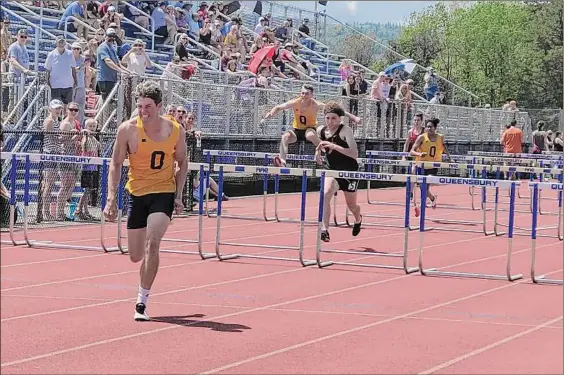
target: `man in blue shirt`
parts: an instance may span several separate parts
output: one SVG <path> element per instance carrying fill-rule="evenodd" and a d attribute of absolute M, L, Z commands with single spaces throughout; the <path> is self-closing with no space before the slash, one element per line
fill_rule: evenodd
<path fill-rule="evenodd" d="M 58 27 L 60 30 L 64 30 L 66 21 L 71 15 L 74 19 L 69 20 L 67 28 L 67 31 L 72 32 L 77 32 L 77 37 L 84 37 L 86 40 L 88 36 L 88 30 L 80 23 L 75 20 L 75 18 L 85 23 L 85 0 L 79 0 L 73 2 L 68 5 L 63 14 L 59 22 Z"/>
<path fill-rule="evenodd" d="M 97 67 L 98 73 L 97 77 L 98 85 L 98 90 L 102 96 L 103 101 L 108 97 L 118 80 L 118 72 L 128 74 L 129 72 L 126 68 L 122 66 L 118 57 L 116 40 L 117 36 L 115 29 L 109 28 L 106 31 L 106 38 L 104 42 L 100 44 L 97 50 Z"/>

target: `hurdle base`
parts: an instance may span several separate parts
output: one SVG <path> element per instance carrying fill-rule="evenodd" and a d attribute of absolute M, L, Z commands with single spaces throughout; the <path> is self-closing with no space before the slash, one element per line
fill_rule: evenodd
<path fill-rule="evenodd" d="M 77 250 L 95 251 L 103 253 L 110 252 L 109 249 L 106 252 L 102 247 L 86 246 L 73 245 L 63 244 L 53 244 L 50 240 L 49 242 L 35 241 L 29 241 L 27 246 L 34 248 L 62 249 Z M 118 249 L 113 250 L 117 251 Z"/>
<path fill-rule="evenodd" d="M 317 262 L 312 260 L 303 260 L 295 258 L 280 257 L 272 256 L 255 255 L 247 254 L 232 254 L 234 255 L 230 255 L 222 256 L 218 259 L 223 260 L 227 260 L 239 258 L 260 259 L 276 260 L 285 261 L 300 262 L 304 267 L 311 266 L 317 264 Z"/>
<path fill-rule="evenodd" d="M 473 273 L 457 272 L 439 271 L 435 269 L 421 269 L 421 274 L 424 276 L 443 276 L 450 277 L 469 278 L 486 279 L 490 280 L 515 281 L 523 278 L 523 274 L 509 275 L 481 274 Z"/>
<path fill-rule="evenodd" d="M 318 268 L 325 268 L 333 265 L 335 263 L 331 261 L 323 262 L 317 261 L 316 263 L 318 266 Z"/>
<path fill-rule="evenodd" d="M 216 256 L 220 261 L 231 260 L 239 258 L 241 256 L 238 254 L 226 255 L 222 255 L 220 254 Z"/>
<path fill-rule="evenodd" d="M 533 283 L 538 284 L 557 285 L 564 285 L 564 280 L 552 279 L 547 279 L 544 274 L 539 276 L 533 276 L 532 279 Z"/>

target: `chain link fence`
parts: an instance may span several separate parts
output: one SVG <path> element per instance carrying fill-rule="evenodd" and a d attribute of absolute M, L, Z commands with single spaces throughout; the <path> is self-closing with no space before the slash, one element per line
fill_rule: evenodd
<path fill-rule="evenodd" d="M 263 122 L 262 118 L 275 106 L 298 97 L 297 92 L 191 81 L 159 78 L 158 80 L 165 93 L 163 108 L 168 105 L 183 106 L 196 115 L 198 129 L 209 135 L 237 138 L 254 138 L 279 139 L 282 133 L 291 127 L 293 116 L 293 110 L 283 111 L 276 116 Z M 450 141 L 469 141 L 492 142 L 499 141 L 502 128 L 515 118 L 517 126 L 524 130 L 526 139 L 530 141 L 531 121 L 527 112 L 504 112 L 496 109 L 474 108 L 432 104 L 417 102 L 411 105 L 399 101 L 381 102 L 364 97 L 360 98 L 351 98 L 336 94 L 314 91 L 314 97 L 321 102 L 336 101 L 342 104 L 346 110 L 361 117 L 361 124 L 351 124 L 358 138 L 390 140 L 405 139 L 414 114 L 421 112 L 428 117 L 438 117 L 441 121 L 439 130 Z M 118 117 L 120 109 L 134 108 L 132 91 L 119 90 L 116 104 L 118 111 L 116 124 L 129 117 L 129 113 L 123 113 L 124 117 Z M 143 79 L 155 79 L 155 77 L 121 77 L 121 86 L 132 88 Z M 323 114 L 321 110 L 318 114 L 318 123 L 323 124 Z"/>

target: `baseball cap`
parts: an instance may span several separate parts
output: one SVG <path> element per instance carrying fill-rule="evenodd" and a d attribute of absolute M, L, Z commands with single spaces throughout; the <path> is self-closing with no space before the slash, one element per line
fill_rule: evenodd
<path fill-rule="evenodd" d="M 106 36 L 116 36 L 117 34 L 116 35 L 116 30 L 112 28 L 108 28 L 106 31 Z"/>
<path fill-rule="evenodd" d="M 49 107 L 51 109 L 61 108 L 65 105 L 61 101 L 57 99 L 54 99 L 50 102 Z"/>

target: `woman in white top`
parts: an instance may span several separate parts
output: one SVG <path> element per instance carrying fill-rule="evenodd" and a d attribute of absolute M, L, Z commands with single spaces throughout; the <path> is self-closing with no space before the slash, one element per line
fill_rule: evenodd
<path fill-rule="evenodd" d="M 127 67 L 127 69 L 133 72 L 138 75 L 144 75 L 146 68 L 150 68 L 152 66 L 152 62 L 147 54 L 145 49 L 145 45 L 144 41 L 140 39 L 136 39 L 133 45 L 132 49 L 130 49 L 122 59 L 122 64 Z"/>

